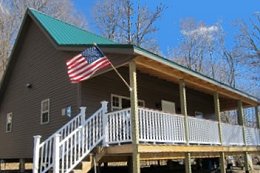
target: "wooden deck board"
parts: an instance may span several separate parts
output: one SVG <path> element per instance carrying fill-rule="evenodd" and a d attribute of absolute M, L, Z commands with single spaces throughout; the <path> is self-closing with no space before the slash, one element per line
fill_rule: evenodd
<path fill-rule="evenodd" d="M 220 157 L 220 153 L 223 152 L 229 155 L 236 155 L 241 154 L 245 152 L 253 153 L 260 152 L 260 147 L 250 146 L 217 146 L 211 145 L 213 146 L 205 145 L 182 145 L 162 144 L 138 144 L 138 151 L 140 154 L 140 160 L 157 160 L 178 159 L 182 159 L 185 157 L 185 153 L 190 152 L 192 158 L 203 158 L 216 157 Z M 117 160 L 126 161 L 127 157 L 131 155 L 133 148 L 132 144 L 126 144 L 124 145 L 116 145 L 105 148 L 105 160 L 112 160 L 108 158 L 112 158 Z"/>

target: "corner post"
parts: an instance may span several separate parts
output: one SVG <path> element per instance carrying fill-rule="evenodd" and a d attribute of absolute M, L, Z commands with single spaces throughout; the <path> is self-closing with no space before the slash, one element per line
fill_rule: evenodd
<path fill-rule="evenodd" d="M 255 106 L 255 113 L 256 119 L 257 123 L 256 121 L 257 125 L 257 129 L 258 127 L 260 130 L 260 113 L 258 107 L 259 106 Z"/>
<path fill-rule="evenodd" d="M 216 92 L 214 94 L 214 101 L 215 115 L 217 116 L 218 124 L 219 137 L 219 141 L 221 145 L 223 144 L 222 133 L 221 119 L 220 110 L 219 94 Z"/>
<path fill-rule="evenodd" d="M 34 136 L 34 146 L 33 161 L 33 173 L 38 173 L 39 171 L 38 172 L 39 168 L 39 153 L 40 155 L 39 151 L 40 153 L 39 149 L 41 136 L 37 135 L 38 136 Z"/>
<path fill-rule="evenodd" d="M 61 135 L 59 134 L 55 134 L 54 138 L 53 147 L 53 173 L 59 173 L 59 169 L 60 165 L 59 166 L 60 161 L 60 157 L 59 159 L 60 154 L 59 150 L 60 138 Z"/>
<path fill-rule="evenodd" d="M 129 74 L 131 91 L 130 92 L 131 113 L 131 124 L 132 138 L 133 150 L 132 157 L 133 165 L 132 163 L 133 169 L 133 173 L 140 173 L 140 155 L 138 151 L 139 137 L 139 131 L 138 108 L 137 89 L 137 80 L 136 63 L 133 61 L 132 60 L 129 64 Z"/>
<path fill-rule="evenodd" d="M 106 101 L 101 101 L 102 109 L 103 113 L 102 117 L 103 115 L 102 119 L 103 117 L 103 133 L 104 137 L 103 142 L 103 146 L 106 146 L 107 148 L 108 144 L 108 118 L 106 113 L 108 112 L 108 102 Z"/>
<path fill-rule="evenodd" d="M 241 125 L 243 130 L 242 131 L 243 135 L 243 139 L 244 145 L 247 145 L 246 142 L 245 126 L 244 118 L 243 105 L 243 104 L 241 100 L 239 100 L 237 104 L 238 106 L 237 110 L 238 116 L 238 124 Z"/>
<path fill-rule="evenodd" d="M 81 125 L 83 125 L 85 123 L 86 119 L 86 107 L 80 107 L 81 121 Z"/>

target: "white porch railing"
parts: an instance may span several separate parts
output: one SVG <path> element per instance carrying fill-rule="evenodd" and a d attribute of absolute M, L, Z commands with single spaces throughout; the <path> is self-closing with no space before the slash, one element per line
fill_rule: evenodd
<path fill-rule="evenodd" d="M 104 144 L 116 144 L 120 143 L 131 142 L 131 131 L 130 112 L 130 108 L 126 109 L 109 113 L 106 114 L 107 126 L 106 126 L 107 128 L 106 133 L 107 131 L 107 136 L 105 139 Z"/>
<path fill-rule="evenodd" d="M 248 127 L 245 127 L 246 144 L 246 145 L 251 146 L 256 146 L 260 144 L 260 129 Z"/>
<path fill-rule="evenodd" d="M 238 125 L 233 125 L 225 123 L 221 123 L 222 131 L 222 137 L 223 145 L 244 145 L 243 136 L 243 127 Z"/>
<path fill-rule="evenodd" d="M 209 120 L 201 119 L 190 117 L 188 117 L 188 135 L 189 143 L 194 144 L 211 144 L 209 145 L 216 144 L 220 144 L 219 138 L 218 123 L 218 122 L 213 121 Z"/>
<path fill-rule="evenodd" d="M 164 143 L 186 143 L 185 139 L 184 116 L 180 115 L 165 113 L 160 111 L 143 108 L 138 108 L 139 122 L 139 142 Z M 130 108 L 122 110 L 108 113 L 107 116 L 107 134 L 106 144 L 118 144 L 127 142 L 131 142 L 131 117 L 130 119 L 131 112 Z M 187 121 L 188 127 L 188 133 L 189 144 L 194 144 L 221 145 L 219 135 L 218 122 L 209 120 L 195 118 L 193 117 L 188 117 Z M 222 131 L 222 145 L 226 146 L 237 145 L 245 145 L 243 141 L 243 127 L 238 125 L 234 125 L 223 123 L 221 123 Z M 260 130 L 258 129 L 245 127 L 246 137 L 246 145 L 260 145 Z"/>
<path fill-rule="evenodd" d="M 139 137 L 141 142 L 154 142 L 175 143 L 185 143 L 185 137 L 184 132 L 185 134 L 184 123 L 184 118 L 183 116 L 175 115 L 167 113 L 164 113 L 160 111 L 157 111 L 145 108 L 140 108 L 138 109 L 139 119 Z"/>

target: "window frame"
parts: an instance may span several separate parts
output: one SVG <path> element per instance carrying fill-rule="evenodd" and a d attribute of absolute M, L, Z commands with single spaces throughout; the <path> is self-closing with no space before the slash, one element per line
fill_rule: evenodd
<path fill-rule="evenodd" d="M 41 125 L 48 124 L 50 121 L 50 99 L 48 98 L 49 99 L 45 99 L 41 101 L 41 109 L 40 112 L 41 110 L 40 123 Z M 49 113 L 47 114 L 48 116 L 48 121 L 44 122 L 43 121 L 43 116 L 45 113 Z M 44 107 L 43 106 L 46 101 L 47 103 L 47 107 L 48 109 L 47 110 L 43 110 Z"/>
<path fill-rule="evenodd" d="M 13 114 L 14 113 L 10 112 L 8 114 L 7 112 L 6 121 L 6 128 L 5 129 L 6 133 L 8 133 L 12 132 L 13 126 Z M 9 123 L 8 119 L 11 114 L 11 121 L 9 124 L 8 121 Z M 7 125 L 10 124 L 10 129 L 8 129 L 9 126 Z"/>
<path fill-rule="evenodd" d="M 125 99 L 130 101 L 130 97 L 123 96 L 115 94 L 111 94 L 111 105 L 110 103 L 111 108 L 110 106 L 111 111 L 123 110 L 121 109 L 123 109 L 122 106 L 122 99 Z M 140 99 L 138 99 L 138 107 L 145 107 L 145 101 Z M 118 99 L 118 106 L 113 106 L 113 97 L 119 98 Z M 139 105 L 140 102 L 142 105 Z"/>

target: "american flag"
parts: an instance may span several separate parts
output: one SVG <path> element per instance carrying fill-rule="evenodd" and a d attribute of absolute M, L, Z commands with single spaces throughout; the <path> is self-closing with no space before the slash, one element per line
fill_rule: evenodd
<path fill-rule="evenodd" d="M 101 51 L 98 47 L 94 46 L 86 49 L 81 53 L 72 58 L 73 59 L 68 60 L 66 64 L 68 69 L 68 75 L 72 83 L 78 83 L 89 78 L 96 72 L 101 69 L 106 67 L 110 65 L 110 61 L 108 59 Z"/>

